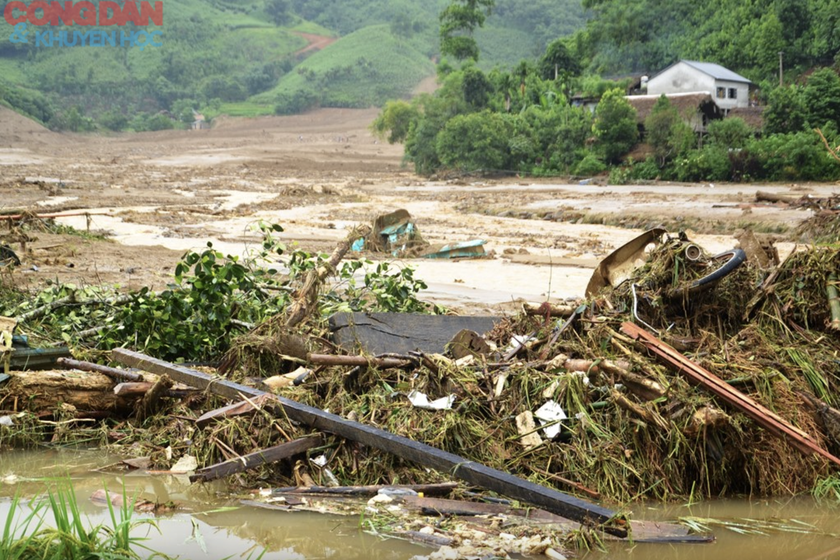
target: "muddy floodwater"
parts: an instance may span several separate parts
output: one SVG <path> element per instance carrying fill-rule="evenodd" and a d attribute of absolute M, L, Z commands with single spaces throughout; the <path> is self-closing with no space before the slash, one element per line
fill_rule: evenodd
<path fill-rule="evenodd" d="M 143 527 L 134 534 L 149 537 L 145 544 L 155 550 L 184 559 L 254 558 L 265 549 L 265 560 L 323 559 L 409 559 L 430 554 L 431 550 L 394 539 L 384 539 L 363 530 L 359 517 L 300 512 L 271 511 L 247 505 L 232 497 L 224 484 L 190 485 L 186 477 L 131 472 L 118 474 L 108 471 L 119 458 L 99 451 L 44 450 L 4 452 L 0 458 L 0 519 L 7 519 L 11 498 L 17 493 L 29 499 L 41 494 L 56 480 L 72 480 L 81 510 L 92 524 L 108 524 L 108 510 L 90 501 L 90 495 L 101 488 L 160 503 L 173 502 L 180 507 L 177 512 L 154 518 L 160 531 Z M 717 541 L 713 544 L 644 544 L 608 543 L 608 553 L 594 552 L 580 555 L 586 559 L 703 560 L 737 559 L 742 560 L 812 560 L 840 558 L 840 531 L 836 527 L 837 510 L 805 498 L 757 500 L 712 500 L 690 505 L 670 506 L 637 504 L 632 511 L 636 518 L 671 521 L 690 516 L 712 529 Z M 135 514 L 137 519 L 150 518 L 149 514 Z"/>
<path fill-rule="evenodd" d="M 287 512 L 266 510 L 241 504 L 239 499 L 233 499 L 223 484 L 191 485 L 186 476 L 152 475 L 138 472 L 117 474 L 107 467 L 119 461 L 119 457 L 93 451 L 43 450 L 3 452 L 0 456 L 0 521 L 7 519 L 11 498 L 17 493 L 28 498 L 35 498 L 57 481 L 71 479 L 81 512 L 89 518 L 89 525 L 110 524 L 109 513 L 105 507 L 94 503 L 89 499 L 96 490 L 105 488 L 111 493 L 126 495 L 159 503 L 173 502 L 179 506 L 179 511 L 154 518 L 159 531 L 142 527 L 133 535 L 149 538 L 143 543 L 151 549 L 185 560 L 204 559 L 210 560 L 255 558 L 265 549 L 264 560 L 294 560 L 328 558 L 345 559 L 405 559 L 428 553 L 427 549 L 398 540 L 385 540 L 361 530 L 359 517 L 353 516 L 324 515 L 312 512 Z M 137 513 L 135 519 L 152 518 L 147 514 Z M 52 515 L 46 514 L 48 524 Z"/>

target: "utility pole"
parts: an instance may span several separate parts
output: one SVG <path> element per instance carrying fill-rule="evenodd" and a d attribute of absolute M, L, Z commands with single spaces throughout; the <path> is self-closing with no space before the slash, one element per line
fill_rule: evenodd
<path fill-rule="evenodd" d="M 778 51 L 779 57 L 779 86 L 783 88 L 783 51 Z"/>

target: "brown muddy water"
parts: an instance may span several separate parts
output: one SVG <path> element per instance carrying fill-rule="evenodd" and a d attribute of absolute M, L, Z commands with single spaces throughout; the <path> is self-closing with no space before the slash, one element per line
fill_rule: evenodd
<path fill-rule="evenodd" d="M 103 468 L 119 460 L 101 451 L 48 450 L 3 452 L 0 457 L 0 525 L 7 518 L 11 498 L 16 494 L 28 498 L 35 498 L 58 480 L 71 480 L 81 509 L 92 525 L 109 523 L 107 510 L 91 502 L 90 495 L 102 488 L 159 503 L 176 502 L 180 507 L 179 511 L 155 518 L 159 532 L 143 528 L 137 536 L 146 536 L 149 548 L 183 559 L 254 558 L 265 549 L 265 560 L 342 559 L 405 560 L 430 554 L 431 550 L 394 539 L 384 539 L 364 531 L 358 517 L 299 512 L 272 511 L 244 505 L 230 495 L 225 484 L 191 485 L 186 477 L 132 473 L 114 474 Z M 669 521 L 690 517 L 709 527 L 716 538 L 715 544 L 646 544 L 608 543 L 608 552 L 581 553 L 585 559 L 702 560 L 769 560 L 778 558 L 788 560 L 816 560 L 840 558 L 840 530 L 837 526 L 837 509 L 817 504 L 808 497 L 790 499 L 758 500 L 711 500 L 683 506 L 638 505 L 633 508 L 634 518 Z M 146 514 L 136 514 L 135 518 L 151 517 Z"/>

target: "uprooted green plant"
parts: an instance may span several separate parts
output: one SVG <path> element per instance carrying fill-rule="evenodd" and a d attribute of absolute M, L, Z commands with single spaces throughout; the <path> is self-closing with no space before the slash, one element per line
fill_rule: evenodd
<path fill-rule="evenodd" d="M 282 274 L 280 258 L 287 248 L 273 235 L 284 230 L 278 224 L 259 223 L 258 227 L 263 236 L 261 247 L 243 258 L 222 254 L 208 242 L 205 250 L 188 252 L 176 266 L 173 281 L 164 291 L 156 292 L 146 287 L 120 296 L 117 287 L 80 287 L 70 284 L 54 285 L 25 300 L 4 296 L 3 314 L 25 318 L 25 328 L 40 338 L 52 341 L 61 340 L 80 347 L 88 339 L 95 339 L 91 347 L 102 350 L 130 346 L 161 358 L 180 360 L 206 360 L 216 358 L 229 349 L 232 340 L 242 328 L 260 322 L 282 311 L 293 298 L 293 282 L 308 271 L 325 263 L 326 255 L 297 250 L 290 252 Z M 413 275 L 412 268 L 404 267 L 395 270 L 385 261 L 365 274 L 363 283 L 356 282 L 356 273 L 371 261 L 346 261 L 337 271 L 338 280 L 318 302 L 323 316 L 336 311 L 385 311 L 426 312 L 438 310 L 419 300 L 416 294 L 427 286 Z"/>

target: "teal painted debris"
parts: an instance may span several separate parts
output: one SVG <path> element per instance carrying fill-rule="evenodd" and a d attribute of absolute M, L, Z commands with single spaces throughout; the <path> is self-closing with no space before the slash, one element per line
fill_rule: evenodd
<path fill-rule="evenodd" d="M 416 256 L 430 245 L 422 238 L 417 227 L 408 211 L 404 209 L 400 209 L 393 212 L 378 216 L 374 221 L 372 233 L 367 237 L 356 240 L 351 246 L 352 250 L 358 252 L 365 250 L 376 252 L 390 253 L 393 257 L 409 257 Z"/>
<path fill-rule="evenodd" d="M 364 250 L 381 253 L 390 253 L 393 257 L 406 258 L 418 257 L 436 259 L 482 258 L 488 256 L 483 246 L 487 241 L 479 239 L 447 244 L 442 246 L 430 247 L 429 243 L 423 239 L 417 226 L 409 212 L 403 208 L 390 213 L 380 215 L 374 220 L 372 233 L 366 237 L 355 240 L 351 245 L 351 249 L 356 252 L 360 252 Z"/>
<path fill-rule="evenodd" d="M 445 245 L 431 252 L 422 255 L 424 258 L 437 259 L 476 258 L 482 258 L 487 255 L 484 246 L 488 241 L 479 239 Z"/>

